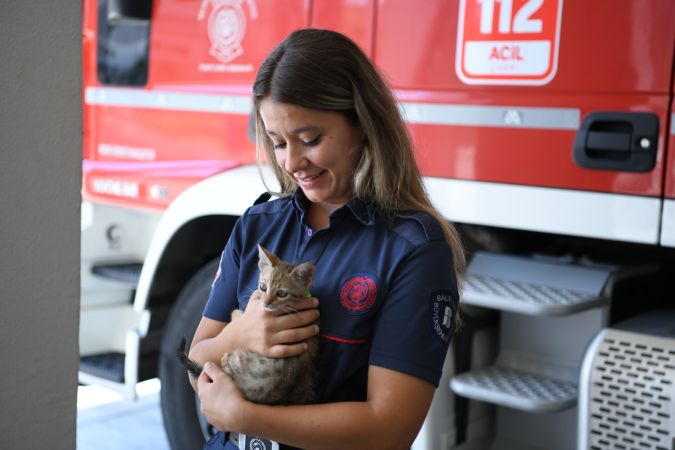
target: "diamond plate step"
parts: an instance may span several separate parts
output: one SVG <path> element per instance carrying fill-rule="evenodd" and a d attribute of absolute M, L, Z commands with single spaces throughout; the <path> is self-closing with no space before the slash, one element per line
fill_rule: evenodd
<path fill-rule="evenodd" d="M 530 315 L 567 315 L 604 304 L 606 300 L 602 294 L 614 268 L 576 265 L 550 259 L 535 259 L 483 252 L 477 252 L 468 267 L 463 289 L 463 301 L 467 304 Z"/>
<path fill-rule="evenodd" d="M 473 399 L 509 407 L 528 412 L 550 412 L 561 411 L 573 406 L 576 402 L 577 394 L 577 388 L 575 384 L 524 372 L 494 366 L 458 375 L 451 380 L 450 387 L 456 394 Z"/>

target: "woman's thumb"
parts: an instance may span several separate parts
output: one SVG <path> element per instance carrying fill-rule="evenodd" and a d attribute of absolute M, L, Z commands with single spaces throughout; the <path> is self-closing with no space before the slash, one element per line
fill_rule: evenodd
<path fill-rule="evenodd" d="M 223 373 L 222 369 L 212 362 L 208 361 L 204 364 L 203 368 L 204 372 L 213 380 L 216 377 L 221 373 Z"/>

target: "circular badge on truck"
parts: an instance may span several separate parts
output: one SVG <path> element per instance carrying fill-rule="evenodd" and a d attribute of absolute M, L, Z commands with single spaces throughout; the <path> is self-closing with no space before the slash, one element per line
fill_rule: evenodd
<path fill-rule="evenodd" d="M 223 62 L 227 62 L 231 61 L 243 53 L 241 42 L 245 33 L 246 23 L 246 17 L 241 7 L 237 1 L 229 1 L 225 0 L 215 6 L 210 15 L 208 25 L 208 32 L 212 45 L 210 53 L 219 60 Z"/>
<path fill-rule="evenodd" d="M 378 283 L 377 279 L 374 275 L 367 273 L 358 273 L 349 276 L 342 284 L 340 291 L 340 304 L 345 311 L 350 314 L 364 314 L 371 310 L 377 299 L 378 293 Z"/>

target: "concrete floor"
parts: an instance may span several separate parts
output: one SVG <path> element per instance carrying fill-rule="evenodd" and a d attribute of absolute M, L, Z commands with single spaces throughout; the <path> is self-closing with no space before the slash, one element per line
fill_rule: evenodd
<path fill-rule="evenodd" d="M 80 386 L 78 390 L 77 439 L 77 450 L 170 450 L 165 432 L 159 407 L 159 380 L 155 379 L 140 383 L 137 390 L 140 397 L 135 401 L 124 400 L 117 392 L 98 386 Z"/>

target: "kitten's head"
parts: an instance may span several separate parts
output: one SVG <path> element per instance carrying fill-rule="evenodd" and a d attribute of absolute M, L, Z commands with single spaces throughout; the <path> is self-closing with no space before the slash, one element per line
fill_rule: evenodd
<path fill-rule="evenodd" d="M 286 262 L 282 261 L 268 250 L 259 245 L 259 260 L 258 264 L 260 271 L 258 290 L 262 293 L 261 299 L 266 310 L 273 311 L 289 306 L 299 298 L 304 298 L 310 296 L 310 289 L 315 271 L 314 265 L 309 261 L 296 266 Z"/>

